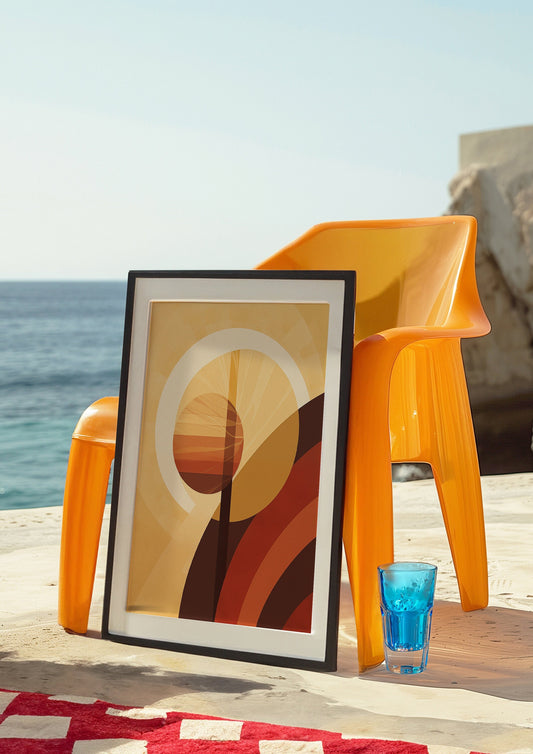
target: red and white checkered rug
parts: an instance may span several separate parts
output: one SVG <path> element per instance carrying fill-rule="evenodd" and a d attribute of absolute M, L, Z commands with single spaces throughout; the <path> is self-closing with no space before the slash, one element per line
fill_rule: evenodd
<path fill-rule="evenodd" d="M 35 693 L 0 690 L 0 753 L 5 754 L 93 754 L 104 752 L 115 754 L 194 754 L 201 753 L 209 754 L 355 754 L 470 754 L 470 750 L 443 746 L 428 746 L 400 741 L 348 738 L 336 733 L 309 729 L 221 719 L 154 708 L 129 708 L 83 697 L 49 696 Z"/>

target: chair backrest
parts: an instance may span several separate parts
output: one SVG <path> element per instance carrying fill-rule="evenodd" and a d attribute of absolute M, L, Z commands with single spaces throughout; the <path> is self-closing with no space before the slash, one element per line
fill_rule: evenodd
<path fill-rule="evenodd" d="M 357 272 L 356 341 L 390 328 L 406 326 L 467 326 L 476 322 L 482 326 L 484 317 L 478 295 L 475 276 L 476 219 L 468 216 L 446 216 L 437 218 L 364 222 L 333 222 L 315 226 L 301 237 L 259 265 L 258 269 L 353 269 Z"/>

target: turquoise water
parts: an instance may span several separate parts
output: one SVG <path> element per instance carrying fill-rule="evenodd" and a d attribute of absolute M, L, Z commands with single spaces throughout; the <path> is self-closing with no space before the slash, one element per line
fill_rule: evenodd
<path fill-rule="evenodd" d="M 106 395 L 118 395 L 124 319 L 126 282 L 8 282 L 2 281 L 0 288 L 0 509 L 11 509 L 61 505 L 71 436 L 79 416 L 93 401 Z"/>
<path fill-rule="evenodd" d="M 424 648 L 429 641 L 437 569 L 435 565 L 413 562 L 397 562 L 378 567 L 381 606 L 385 643 L 392 651 L 405 650 L 416 651 Z"/>
<path fill-rule="evenodd" d="M 385 640 L 389 648 L 395 651 L 402 650 L 407 650 L 414 651 L 423 649 L 429 641 L 431 628 L 432 608 L 427 611 L 421 613 L 417 612 L 402 612 L 382 611 Z"/>

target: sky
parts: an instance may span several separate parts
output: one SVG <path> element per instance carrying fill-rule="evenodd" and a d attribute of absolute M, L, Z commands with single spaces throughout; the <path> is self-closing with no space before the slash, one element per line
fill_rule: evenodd
<path fill-rule="evenodd" d="M 210 0 L 91 0 L 0 0 L 0 278 L 7 279 L 125 279 L 129 269 L 249 269 L 319 222 L 441 215 L 449 206 L 448 184 L 458 170 L 458 143 L 460 134 L 533 124 L 533 56 L 531 52 L 533 5 L 529 0 L 372 0 L 299 0 Z"/>

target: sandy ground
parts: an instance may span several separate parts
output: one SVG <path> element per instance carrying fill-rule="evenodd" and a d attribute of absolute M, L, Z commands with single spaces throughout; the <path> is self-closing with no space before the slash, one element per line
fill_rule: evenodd
<path fill-rule="evenodd" d="M 422 675 L 409 677 L 392 675 L 382 666 L 358 676 L 354 622 L 346 573 L 342 583 L 338 670 L 334 674 L 286 669 L 124 645 L 101 640 L 100 629 L 107 538 L 108 510 L 105 521 L 88 635 L 70 635 L 57 625 L 57 587 L 61 518 L 60 507 L 0 513 L 2 536 L 0 542 L 0 688 L 95 697 L 121 704 L 154 706 L 212 715 L 342 731 L 348 736 L 394 738 L 496 754 L 533 754 L 533 569 L 530 562 L 533 545 L 533 473 L 483 477 L 491 596 L 488 609 L 464 614 L 459 605 L 458 592 L 433 480 L 395 483 L 396 559 L 430 560 L 439 566 L 439 570 L 429 665 Z"/>

